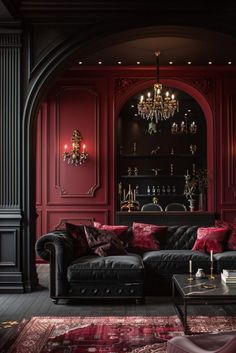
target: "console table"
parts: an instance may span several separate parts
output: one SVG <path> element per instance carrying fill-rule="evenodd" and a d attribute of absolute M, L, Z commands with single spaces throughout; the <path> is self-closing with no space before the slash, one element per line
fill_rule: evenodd
<path fill-rule="evenodd" d="M 167 225 L 189 225 L 206 226 L 210 226 L 214 225 L 215 221 L 215 213 L 211 212 L 203 212 L 197 211 L 193 212 L 187 211 L 188 212 L 180 211 L 170 211 L 166 212 L 148 211 L 135 211 L 127 212 L 118 211 L 116 214 L 116 224 L 125 225 L 131 226 L 133 222 L 148 223 L 152 224 Z"/>

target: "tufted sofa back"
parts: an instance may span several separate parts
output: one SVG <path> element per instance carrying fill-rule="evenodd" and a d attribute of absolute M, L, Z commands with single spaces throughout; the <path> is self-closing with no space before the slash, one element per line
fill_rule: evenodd
<path fill-rule="evenodd" d="M 161 249 L 166 250 L 174 249 L 179 250 L 191 250 L 194 244 L 197 237 L 197 230 L 200 226 L 179 225 L 177 226 L 168 226 L 167 229 L 167 233 L 165 238 L 161 244 Z"/>

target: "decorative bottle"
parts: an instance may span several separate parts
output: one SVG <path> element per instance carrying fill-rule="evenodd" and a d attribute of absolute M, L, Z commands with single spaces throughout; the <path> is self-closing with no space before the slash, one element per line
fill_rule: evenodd
<path fill-rule="evenodd" d="M 150 195 L 151 190 L 149 184 L 147 187 L 147 195 Z"/>
<path fill-rule="evenodd" d="M 155 186 L 152 186 L 152 195 L 155 195 L 156 194 L 156 190 Z"/>

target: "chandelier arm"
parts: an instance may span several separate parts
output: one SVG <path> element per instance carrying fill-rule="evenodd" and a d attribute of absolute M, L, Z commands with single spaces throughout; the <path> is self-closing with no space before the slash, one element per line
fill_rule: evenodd
<path fill-rule="evenodd" d="M 156 69 L 157 83 L 159 83 L 160 73 L 160 62 L 159 58 L 160 54 L 160 51 L 156 51 L 155 53 L 156 57 Z"/>

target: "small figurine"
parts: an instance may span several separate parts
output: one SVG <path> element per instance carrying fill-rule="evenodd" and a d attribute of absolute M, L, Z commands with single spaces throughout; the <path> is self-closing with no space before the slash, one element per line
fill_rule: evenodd
<path fill-rule="evenodd" d="M 193 134 L 197 133 L 197 125 L 194 121 L 190 124 L 190 128 L 189 129 L 191 134 Z"/>
<path fill-rule="evenodd" d="M 197 146 L 196 145 L 192 145 L 191 143 L 190 148 L 190 150 L 192 154 L 193 155 L 194 155 L 197 149 Z"/>
<path fill-rule="evenodd" d="M 154 149 L 149 153 L 152 155 L 156 155 L 160 149 L 160 146 L 156 146 L 158 147 Z"/>
<path fill-rule="evenodd" d="M 154 168 L 152 169 L 151 169 L 154 173 L 155 176 L 158 176 L 158 173 L 163 169 Z"/>
<path fill-rule="evenodd" d="M 132 175 L 132 168 L 130 167 L 129 166 L 127 172 L 129 177 L 130 176 Z"/>
<path fill-rule="evenodd" d="M 136 175 L 137 177 L 138 173 L 138 168 L 136 166 L 134 169 L 134 175 Z"/>

